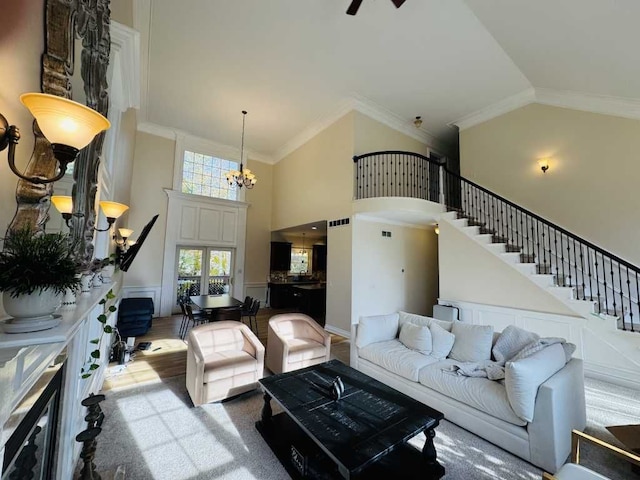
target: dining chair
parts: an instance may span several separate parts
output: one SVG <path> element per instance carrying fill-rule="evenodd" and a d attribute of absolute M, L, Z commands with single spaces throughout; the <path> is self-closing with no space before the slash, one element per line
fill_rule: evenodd
<path fill-rule="evenodd" d="M 248 311 L 242 311 L 242 318 L 247 317 L 249 318 L 249 326 L 256 335 L 258 335 L 257 318 L 257 314 L 259 310 L 261 301 L 257 300 L 253 300 L 251 305 Z M 255 329 L 253 324 L 255 323 Z"/>
<path fill-rule="evenodd" d="M 187 319 L 185 324 L 184 329 L 181 333 L 181 338 L 183 341 L 189 328 L 189 322 L 191 322 L 191 326 L 192 328 L 200 324 L 208 322 L 209 318 L 201 311 L 197 316 L 194 312 L 190 304 L 182 304 Z"/>

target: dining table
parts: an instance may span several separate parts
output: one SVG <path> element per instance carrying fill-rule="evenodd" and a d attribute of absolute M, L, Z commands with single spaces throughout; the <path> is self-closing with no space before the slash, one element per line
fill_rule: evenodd
<path fill-rule="evenodd" d="M 243 302 L 227 294 L 223 294 L 221 295 L 206 295 L 192 296 L 190 297 L 191 303 L 195 305 L 202 310 L 212 312 L 219 309 L 237 307 L 241 306 Z"/>

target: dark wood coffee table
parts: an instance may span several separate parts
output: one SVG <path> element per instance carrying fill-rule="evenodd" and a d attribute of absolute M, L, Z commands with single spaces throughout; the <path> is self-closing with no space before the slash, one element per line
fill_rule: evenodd
<path fill-rule="evenodd" d="M 437 461 L 436 451 L 433 444 L 434 430 L 443 418 L 443 414 L 336 360 L 292 372 L 266 377 L 260 380 L 264 395 L 264 404 L 260 421 L 256 422 L 256 427 L 291 476 L 296 479 L 389 478 L 394 474 L 402 473 L 402 478 L 438 479 L 444 475 L 444 469 Z M 334 401 L 331 397 L 328 388 L 337 375 L 341 377 L 346 390 L 340 400 Z M 424 431 L 427 440 L 421 452 L 409 444 L 407 440 Z M 284 411 L 272 416 L 271 399 L 275 400 Z"/>

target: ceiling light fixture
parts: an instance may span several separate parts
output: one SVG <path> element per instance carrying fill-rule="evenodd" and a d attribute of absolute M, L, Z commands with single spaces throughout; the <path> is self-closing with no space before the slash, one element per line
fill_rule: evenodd
<path fill-rule="evenodd" d="M 232 170 L 227 173 L 226 177 L 230 187 L 236 187 L 240 188 L 245 187 L 248 189 L 252 189 L 257 181 L 256 176 L 248 169 L 243 169 L 243 159 L 245 124 L 245 118 L 248 111 L 242 111 L 243 116 L 242 133 L 241 147 L 240 166 L 240 170 Z"/>
<path fill-rule="evenodd" d="M 27 93 L 20 96 L 20 100 L 36 119 L 39 129 L 50 143 L 54 156 L 58 162 L 58 173 L 51 178 L 45 178 L 37 176 L 29 177 L 24 175 L 18 171 L 15 165 L 15 150 L 20 138 L 19 129 L 14 125 L 10 125 L 5 117 L 0 113 L 0 152 L 8 147 L 8 160 L 11 171 L 20 178 L 35 184 L 46 184 L 54 182 L 60 179 L 65 175 L 68 164 L 73 162 L 81 149 L 87 146 L 96 135 L 110 127 L 110 123 L 104 116 L 92 109 L 74 101 L 59 96 L 39 93 Z"/>

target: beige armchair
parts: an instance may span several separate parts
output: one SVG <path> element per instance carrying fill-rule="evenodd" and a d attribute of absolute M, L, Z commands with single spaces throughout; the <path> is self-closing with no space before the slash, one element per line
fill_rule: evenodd
<path fill-rule="evenodd" d="M 247 325 L 234 321 L 220 321 L 199 326 L 192 329 L 188 338 L 186 387 L 195 406 L 224 399 L 256 388 L 258 379 L 263 378 L 265 349 Z"/>
<path fill-rule="evenodd" d="M 330 356 L 331 336 L 309 316 L 299 313 L 291 313 L 272 316 L 268 323 L 267 355 L 266 360 L 267 368 L 274 373 L 281 373 L 295 370 L 328 361 Z"/>

